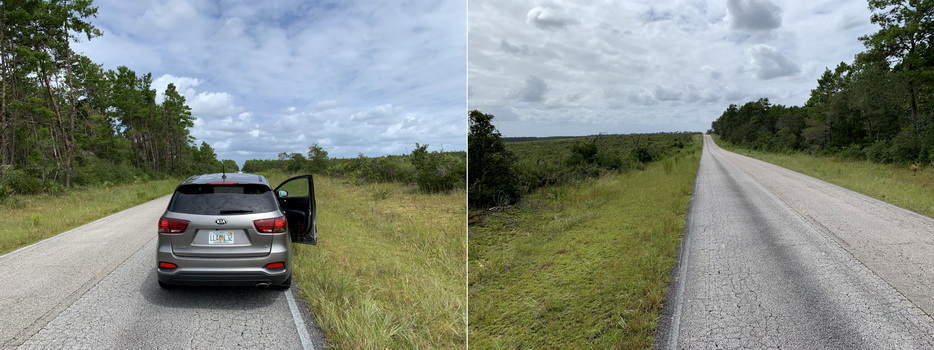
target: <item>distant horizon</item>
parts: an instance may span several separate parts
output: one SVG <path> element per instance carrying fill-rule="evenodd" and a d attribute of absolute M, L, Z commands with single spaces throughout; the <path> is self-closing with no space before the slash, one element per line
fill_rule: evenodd
<path fill-rule="evenodd" d="M 622 133 L 604 133 L 581 135 L 564 135 L 542 136 L 512 136 L 502 135 L 502 138 L 559 138 L 563 137 L 570 138 L 580 137 L 599 136 L 629 135 L 643 135 L 660 134 L 683 133 L 704 133 L 707 131 L 660 131 L 658 132 L 644 132 Z"/>
<path fill-rule="evenodd" d="M 594 134 L 604 131 L 619 133 L 642 133 L 708 129 L 730 104 L 742 104 L 766 96 L 775 104 L 802 106 L 826 69 L 832 69 L 842 62 L 851 62 L 865 47 L 858 37 L 875 32 L 880 27 L 870 22 L 871 12 L 865 2 L 794 2 L 729 0 L 714 2 L 663 3 L 641 0 L 603 4 L 596 8 L 591 4 L 562 0 L 538 4 L 511 0 L 492 3 L 479 2 L 468 7 L 468 108 L 497 116 L 493 122 L 502 134 L 519 135 Z"/>

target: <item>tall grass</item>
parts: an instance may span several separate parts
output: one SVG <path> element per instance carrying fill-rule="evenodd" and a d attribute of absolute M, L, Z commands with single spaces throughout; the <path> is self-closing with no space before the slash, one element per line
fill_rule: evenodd
<path fill-rule="evenodd" d="M 539 189 L 514 208 L 475 216 L 469 231 L 469 345 L 475 349 L 506 348 L 618 348 L 631 349 L 651 347 L 657 322 L 682 233 L 687 206 L 700 156 L 700 142 L 695 142 L 675 155 L 670 160 L 651 164 L 643 171 L 603 176 L 597 179 Z"/>
<path fill-rule="evenodd" d="M 934 167 L 915 167 L 904 164 L 883 164 L 866 161 L 841 159 L 836 157 L 814 156 L 801 153 L 771 153 L 746 149 L 721 140 L 715 137 L 717 144 L 725 149 L 784 167 L 837 185 L 916 212 L 934 218 Z"/>
<path fill-rule="evenodd" d="M 0 254 L 6 253 L 114 213 L 171 193 L 181 180 L 177 179 L 168 179 L 135 184 L 68 190 L 55 194 L 13 195 L 0 200 L 0 240 Z"/>
<path fill-rule="evenodd" d="M 330 347 L 338 349 L 440 349 L 463 348 L 466 340 L 466 299 L 465 272 L 466 248 L 465 193 L 460 191 L 444 194 L 424 194 L 409 186 L 396 183 L 378 183 L 359 186 L 347 184 L 342 180 L 320 176 L 315 178 L 318 215 L 319 242 L 317 246 L 296 245 L 294 260 L 294 276 L 305 299 L 323 330 Z M 269 180 L 275 185 L 284 179 L 284 175 L 272 175 Z"/>

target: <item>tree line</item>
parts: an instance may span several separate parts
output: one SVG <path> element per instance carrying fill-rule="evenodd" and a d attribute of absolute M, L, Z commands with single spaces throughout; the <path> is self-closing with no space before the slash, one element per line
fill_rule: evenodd
<path fill-rule="evenodd" d="M 441 192 L 465 189 L 465 181 L 467 168 L 466 159 L 466 152 L 460 151 L 449 152 L 441 151 L 427 151 L 428 146 L 416 143 L 416 147 L 410 154 L 375 157 L 367 157 L 361 154 L 354 158 L 329 158 L 327 150 L 317 144 L 310 146 L 307 154 L 292 152 L 280 152 L 277 159 L 253 159 L 245 161 L 242 170 L 250 173 L 280 171 L 292 173 L 306 173 L 323 174 L 344 178 L 355 184 L 386 182 L 397 182 L 415 185 L 422 192 Z"/>
<path fill-rule="evenodd" d="M 860 38 L 866 49 L 857 55 L 851 63 L 842 62 L 832 70 L 825 70 L 804 106 L 771 105 L 767 98 L 741 105 L 732 105 L 713 123 L 711 132 L 718 134 L 726 141 L 754 148 L 775 151 L 790 150 L 839 155 L 882 162 L 934 162 L 934 95 L 931 90 L 934 86 L 934 1 L 869 0 L 869 7 L 873 12 L 870 20 L 881 27 L 877 32 Z"/>
<path fill-rule="evenodd" d="M 0 2 L 0 130 L 0 194 L 48 191 L 80 185 L 110 184 L 164 176 L 219 171 L 220 164 L 213 149 L 206 143 L 196 144 L 189 131 L 195 120 L 184 98 L 171 83 L 163 93 L 164 101 L 157 102 L 151 73 L 139 75 L 123 65 L 116 70 L 108 70 L 72 49 L 71 44 L 80 38 L 92 39 L 103 34 L 88 21 L 98 13 L 91 0 L 11 0 Z"/>

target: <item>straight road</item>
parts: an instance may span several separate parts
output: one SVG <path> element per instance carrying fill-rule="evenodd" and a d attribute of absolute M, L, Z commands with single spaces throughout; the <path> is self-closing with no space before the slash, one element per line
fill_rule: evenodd
<path fill-rule="evenodd" d="M 158 286 L 155 274 L 156 224 L 170 199 L 166 196 L 96 221 L 0 257 L 0 278 L 6 282 L 0 288 L 0 348 L 50 349 L 59 348 L 237 348 L 325 349 L 324 338 L 294 288 L 285 291 L 248 288 L 184 288 L 164 290 Z"/>
<path fill-rule="evenodd" d="M 672 284 L 658 329 L 656 347 L 668 349 L 697 348 L 892 349 L 934 349 L 934 321 L 930 316 L 934 310 L 934 220 L 804 175 L 774 165 L 722 150 L 706 135 L 705 142 L 677 267 L 672 274 Z"/>

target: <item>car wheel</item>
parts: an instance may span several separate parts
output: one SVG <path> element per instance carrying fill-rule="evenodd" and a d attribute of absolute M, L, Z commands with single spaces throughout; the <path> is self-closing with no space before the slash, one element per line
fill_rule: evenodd
<path fill-rule="evenodd" d="M 161 281 L 158 281 L 160 287 L 164 289 L 170 289 L 174 288 L 174 285 L 172 285 L 165 283 Z"/>
<path fill-rule="evenodd" d="M 291 275 L 288 279 L 283 282 L 279 284 L 273 284 L 271 287 L 274 289 L 278 289 L 282 290 L 290 288 L 292 283 L 292 279 Z"/>

